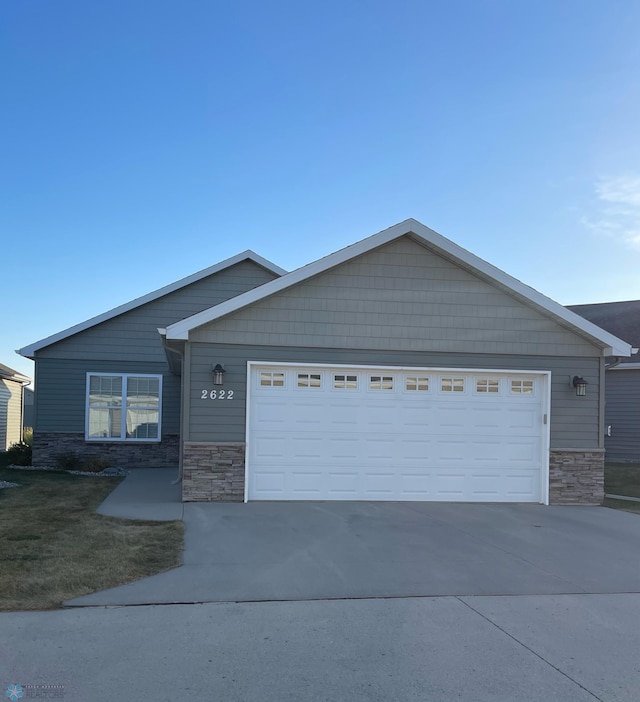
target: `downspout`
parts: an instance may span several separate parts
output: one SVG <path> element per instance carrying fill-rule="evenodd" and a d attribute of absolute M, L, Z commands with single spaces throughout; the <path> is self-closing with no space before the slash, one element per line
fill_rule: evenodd
<path fill-rule="evenodd" d="M 613 368 L 620 364 L 622 360 L 622 357 L 616 356 L 612 357 L 609 357 L 613 360 L 609 363 L 605 362 L 605 370 L 608 370 Z"/>
<path fill-rule="evenodd" d="M 179 456 L 178 477 L 170 484 L 175 485 L 181 482 L 183 475 L 183 427 L 182 423 L 184 390 L 184 372 L 181 372 L 181 385 L 180 428 L 179 451 Z M 181 362 L 181 366 L 184 371 L 184 353 L 180 350 L 172 348 L 166 343 L 166 329 L 158 328 L 162 344 L 166 352 L 172 353 L 180 357 Z"/>

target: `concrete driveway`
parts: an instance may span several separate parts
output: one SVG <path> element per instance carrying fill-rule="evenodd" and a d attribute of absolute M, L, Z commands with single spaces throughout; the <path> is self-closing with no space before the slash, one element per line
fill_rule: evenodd
<path fill-rule="evenodd" d="M 0 644 L 5 684 L 28 684 L 27 693 L 38 692 L 37 685 L 62 685 L 65 699 L 106 702 L 114 698 L 114 684 L 130 698 L 147 702 L 224 699 L 233 702 L 348 700 L 352 702 L 415 702 L 460 700 L 464 702 L 637 702 L 640 683 L 638 663 L 640 596 L 640 517 L 602 508 L 442 504 L 356 503 L 258 503 L 229 505 L 185 504 L 186 544 L 183 567 L 128 585 L 75 600 L 79 606 L 56 612 L 20 612 L 0 614 Z M 146 486 L 150 473 L 131 474 L 101 506 L 101 513 L 169 520 L 183 510 L 168 471 L 159 487 Z M 195 603 L 111 608 L 90 605 L 153 603 Z"/>
<path fill-rule="evenodd" d="M 443 503 L 263 502 L 244 504 L 184 504 L 185 538 L 184 566 L 131 584 L 70 600 L 69 606 L 261 601 L 391 597 L 521 595 L 640 592 L 640 569 L 638 559 L 640 519 L 635 515 L 598 507 Z M 110 509 L 117 510 L 117 500 Z"/>

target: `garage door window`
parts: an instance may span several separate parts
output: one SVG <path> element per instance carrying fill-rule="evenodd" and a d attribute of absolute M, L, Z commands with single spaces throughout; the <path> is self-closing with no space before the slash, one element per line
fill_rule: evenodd
<path fill-rule="evenodd" d="M 499 379 L 495 379 L 477 378 L 476 381 L 476 393 L 499 393 Z"/>
<path fill-rule="evenodd" d="M 421 391 L 425 392 L 429 391 L 430 378 L 426 376 L 405 376 L 405 389 L 408 391 Z"/>
<path fill-rule="evenodd" d="M 285 377 L 283 372 L 276 372 L 262 371 L 260 374 L 260 386 L 269 387 L 284 387 L 284 379 Z"/>
<path fill-rule="evenodd" d="M 369 388 L 372 390 L 393 390 L 393 376 L 383 376 L 371 375 L 369 382 Z"/>
<path fill-rule="evenodd" d="M 464 378 L 446 377 L 441 377 L 441 392 L 464 392 Z"/>
<path fill-rule="evenodd" d="M 533 394 L 534 388 L 534 380 L 521 380 L 511 379 L 511 394 Z"/>
<path fill-rule="evenodd" d="M 352 375 L 334 374 L 334 388 L 339 389 L 357 389 L 357 375 Z"/>
<path fill-rule="evenodd" d="M 297 373 L 297 386 L 300 388 L 321 388 L 321 374 L 301 373 Z"/>

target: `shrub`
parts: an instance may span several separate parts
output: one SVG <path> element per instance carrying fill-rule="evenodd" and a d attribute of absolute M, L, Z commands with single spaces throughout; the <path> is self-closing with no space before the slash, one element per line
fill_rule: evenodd
<path fill-rule="evenodd" d="M 34 446 L 33 445 L 33 429 L 30 427 L 25 427 L 23 430 L 23 443 L 30 447 Z"/>
<path fill-rule="evenodd" d="M 61 470 L 81 470 L 82 466 L 82 461 L 75 451 L 67 451 L 65 452 L 59 453 L 54 456 L 55 467 Z"/>
<path fill-rule="evenodd" d="M 32 464 L 32 450 L 31 446 L 23 442 L 19 442 L 11 445 L 6 452 L 6 456 L 9 465 L 28 466 Z"/>
<path fill-rule="evenodd" d="M 111 466 L 111 464 L 109 460 L 102 457 L 90 457 L 85 460 L 83 465 L 82 470 L 89 472 L 100 472 L 105 469 Z"/>

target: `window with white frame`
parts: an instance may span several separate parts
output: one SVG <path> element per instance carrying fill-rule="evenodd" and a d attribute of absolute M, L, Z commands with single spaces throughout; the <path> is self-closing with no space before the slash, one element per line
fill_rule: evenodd
<path fill-rule="evenodd" d="M 511 394 L 533 394 L 534 390 L 534 384 L 533 380 L 529 380 L 511 379 Z"/>
<path fill-rule="evenodd" d="M 408 391 L 422 391 L 426 392 L 429 391 L 429 382 L 430 380 L 428 376 L 405 376 L 405 389 Z"/>
<path fill-rule="evenodd" d="M 321 373 L 297 373 L 297 384 L 298 388 L 321 388 Z"/>
<path fill-rule="evenodd" d="M 450 377 L 441 377 L 441 392 L 464 392 L 464 378 Z"/>
<path fill-rule="evenodd" d="M 353 390 L 357 389 L 357 375 L 334 374 L 333 380 L 333 384 L 335 389 L 349 389 Z"/>
<path fill-rule="evenodd" d="M 369 379 L 369 386 L 370 390 L 393 390 L 393 376 L 389 376 L 371 375 Z"/>
<path fill-rule="evenodd" d="M 476 393 L 499 393 L 500 388 L 498 379 L 482 378 L 476 378 Z"/>
<path fill-rule="evenodd" d="M 142 374 L 110 374 L 88 373 L 87 381 L 86 440 L 136 441 L 159 441 L 161 436 L 161 398 L 162 376 Z"/>
<path fill-rule="evenodd" d="M 259 380 L 260 386 L 267 387 L 284 387 L 285 383 L 285 377 L 284 372 L 270 371 L 261 371 Z"/>

